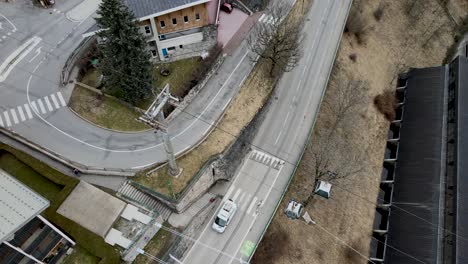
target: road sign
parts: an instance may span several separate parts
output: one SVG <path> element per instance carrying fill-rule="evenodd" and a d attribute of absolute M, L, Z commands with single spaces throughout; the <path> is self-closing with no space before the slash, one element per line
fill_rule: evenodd
<path fill-rule="evenodd" d="M 247 257 L 250 257 L 254 251 L 255 247 L 255 243 L 252 242 L 248 240 L 243 243 L 243 244 L 240 251 L 241 254 Z"/>

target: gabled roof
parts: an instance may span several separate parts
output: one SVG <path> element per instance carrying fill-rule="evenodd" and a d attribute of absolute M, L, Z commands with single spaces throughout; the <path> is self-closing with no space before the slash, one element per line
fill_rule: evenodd
<path fill-rule="evenodd" d="M 50 202 L 13 177 L 8 174 L 4 171 L 0 169 L 0 244 L 4 241 L 8 240 L 14 233 L 49 206 Z"/>
<path fill-rule="evenodd" d="M 139 20 L 141 20 L 162 15 L 183 9 L 211 1 L 209 0 L 123 0 L 123 3 L 128 6 L 128 7 Z"/>

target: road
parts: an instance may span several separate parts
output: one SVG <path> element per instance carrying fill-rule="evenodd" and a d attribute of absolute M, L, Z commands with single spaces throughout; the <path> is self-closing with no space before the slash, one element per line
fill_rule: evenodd
<path fill-rule="evenodd" d="M 206 225 L 197 241 L 184 258 L 184 263 L 191 264 L 220 264 L 241 263 L 248 260 L 250 255 L 260 240 L 264 229 L 268 226 L 271 215 L 272 216 L 293 171 L 300 158 L 302 149 L 307 140 L 309 131 L 315 121 L 336 53 L 351 2 L 351 0 L 324 0 L 314 2 L 307 16 L 309 20 L 305 23 L 304 56 L 299 65 L 291 72 L 285 74 L 281 80 L 277 92 L 278 100 L 274 101 L 269 110 L 267 116 L 253 142 L 254 148 L 244 162 L 227 191 L 223 199 L 233 199 L 238 205 L 240 209 L 235 216 L 224 234 L 219 234 L 210 229 L 211 221 Z"/>
<path fill-rule="evenodd" d="M 26 0 L 17 0 L 14 4 L 0 2 L 0 88 L 2 92 L 0 99 L 0 129 L 6 129 L 15 133 L 52 153 L 56 156 L 85 166 L 90 169 L 105 168 L 109 171 L 135 171 L 167 160 L 161 136 L 151 131 L 135 133 L 122 133 L 106 130 L 87 123 L 68 109 L 65 105 L 73 87 L 60 87 L 59 82 L 60 72 L 70 54 L 82 40 L 81 35 L 94 23 L 92 13 L 78 0 L 58 1 L 54 8 L 46 10 L 28 5 Z M 180 154 L 200 142 L 219 118 L 253 67 L 250 53 L 246 53 L 247 45 L 245 40 L 232 55 L 227 56 L 218 73 L 211 78 L 199 94 L 187 108 L 170 122 L 169 128 L 175 152 Z M 93 3 L 98 1 L 86 0 Z"/>

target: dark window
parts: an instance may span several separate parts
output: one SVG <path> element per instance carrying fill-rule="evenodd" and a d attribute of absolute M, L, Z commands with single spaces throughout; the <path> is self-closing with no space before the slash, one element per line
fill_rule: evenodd
<path fill-rule="evenodd" d="M 146 26 L 144 27 L 145 31 L 146 34 L 150 34 L 151 33 L 151 29 L 150 26 Z"/>
<path fill-rule="evenodd" d="M 195 14 L 195 18 L 197 21 L 200 20 L 200 15 L 201 14 L 197 13 Z"/>
<path fill-rule="evenodd" d="M 177 25 L 177 19 L 176 18 L 172 18 L 172 21 L 173 25 Z"/>
<path fill-rule="evenodd" d="M 157 51 L 155 50 L 151 50 L 151 53 L 153 57 L 156 57 L 157 55 Z"/>
<path fill-rule="evenodd" d="M 165 40 L 166 39 L 165 35 L 160 35 L 159 38 L 161 40 Z"/>
<path fill-rule="evenodd" d="M 184 22 L 187 23 L 189 22 L 189 20 L 188 16 L 184 16 Z"/>
<path fill-rule="evenodd" d="M 165 21 L 160 21 L 160 27 L 163 28 L 165 27 Z"/>
<path fill-rule="evenodd" d="M 180 47 L 182 50 L 183 46 L 184 45 L 179 45 L 179 49 Z"/>
<path fill-rule="evenodd" d="M 169 51 L 172 51 L 176 49 L 175 47 L 171 47 L 167 48 Z"/>

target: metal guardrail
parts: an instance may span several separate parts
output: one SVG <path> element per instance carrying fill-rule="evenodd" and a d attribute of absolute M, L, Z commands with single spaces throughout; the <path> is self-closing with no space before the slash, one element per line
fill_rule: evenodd
<path fill-rule="evenodd" d="M 85 50 L 92 41 L 96 40 L 96 36 L 90 36 L 92 37 L 85 38 L 78 46 L 70 55 L 65 63 L 65 64 L 61 72 L 60 78 L 61 82 L 60 82 L 62 86 L 68 83 L 71 70 L 76 66 L 76 60 L 78 56 L 79 55 Z"/>

